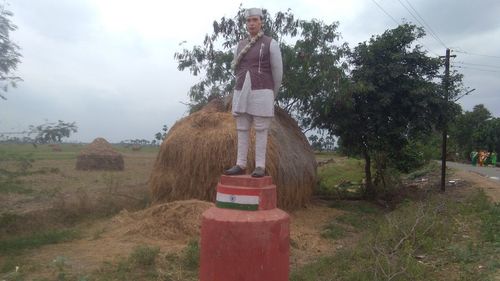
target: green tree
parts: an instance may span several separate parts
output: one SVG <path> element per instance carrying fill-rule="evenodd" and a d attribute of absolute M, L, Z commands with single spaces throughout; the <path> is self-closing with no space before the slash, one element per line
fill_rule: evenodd
<path fill-rule="evenodd" d="M 478 128 L 484 127 L 486 122 L 492 118 L 490 111 L 482 104 L 479 104 L 474 107 L 472 111 L 468 111 L 459 114 L 455 120 L 450 125 L 450 138 L 456 143 L 458 152 L 464 159 L 468 159 L 470 153 L 473 149 L 486 148 L 484 143 L 481 142 L 481 136 L 486 134 L 477 132 Z M 484 132 L 486 129 L 482 129 Z"/>
<path fill-rule="evenodd" d="M 428 57 L 419 45 L 414 45 L 415 41 L 425 35 L 422 29 L 410 24 L 403 24 L 394 29 L 387 30 L 382 35 L 374 36 L 367 42 L 360 43 L 350 54 L 350 61 L 352 68 L 347 87 L 339 94 L 328 96 L 329 100 L 324 100 L 313 109 L 314 124 L 340 137 L 340 143 L 344 150 L 361 154 L 365 161 L 366 196 L 375 196 L 375 186 L 376 181 L 384 183 L 384 174 L 391 152 L 400 151 L 406 146 L 411 138 L 431 130 L 439 112 L 441 104 L 438 85 L 433 81 L 437 76 L 441 62 L 437 59 Z M 377 177 L 372 177 L 372 164 L 376 167 Z"/>
<path fill-rule="evenodd" d="M 18 76 L 14 75 L 13 73 L 17 68 L 17 66 L 20 62 L 21 54 L 19 53 L 20 47 L 11 40 L 10 37 L 10 32 L 15 31 L 18 27 L 12 23 L 10 19 L 14 14 L 6 9 L 5 8 L 5 3 L 0 4 L 0 86 L 3 92 L 7 92 L 9 86 L 16 87 L 16 83 L 23 80 Z M 5 100 L 7 98 L 2 94 L 0 92 L 0 98 Z"/>
<path fill-rule="evenodd" d="M 163 141 L 166 136 L 168 131 L 168 127 L 167 125 L 163 125 L 162 132 L 158 132 L 155 134 L 155 138 L 160 145 L 162 141 Z"/>
<path fill-rule="evenodd" d="M 57 123 L 46 123 L 36 126 L 30 126 L 30 134 L 34 134 L 36 135 L 34 139 L 36 143 L 40 144 L 53 143 L 60 143 L 64 137 L 69 137 L 73 133 L 77 132 L 78 128 L 75 122 L 70 123 L 60 120 L 59 119 Z"/>
<path fill-rule="evenodd" d="M 485 149 L 489 151 L 499 151 L 500 145 L 500 118 L 492 118 L 480 123 L 479 123 L 472 133 L 472 143 L 473 147 L 481 149 Z"/>
<path fill-rule="evenodd" d="M 330 93 L 337 88 L 347 65 L 340 62 L 347 45 L 336 46 L 336 42 L 339 38 L 337 31 L 338 23 L 326 24 L 317 20 L 297 20 L 290 10 L 272 15 L 264 9 L 263 28 L 265 33 L 278 41 L 282 52 L 284 71 L 282 86 L 277 99 L 279 105 L 290 113 L 294 113 L 300 124 L 305 130 L 310 129 L 311 125 L 310 113 L 312 105 L 320 97 Z M 188 70 L 195 76 L 204 75 L 200 82 L 191 87 L 189 94 L 191 101 L 189 105 L 191 112 L 196 111 L 213 98 L 230 96 L 234 86 L 234 75 L 230 67 L 233 56 L 233 49 L 241 39 L 247 36 L 245 25 L 244 10 L 241 6 L 234 17 L 223 17 L 218 21 L 214 21 L 212 35 L 206 35 L 202 46 L 194 46 L 191 50 L 185 49 L 175 54 L 179 70 Z"/>

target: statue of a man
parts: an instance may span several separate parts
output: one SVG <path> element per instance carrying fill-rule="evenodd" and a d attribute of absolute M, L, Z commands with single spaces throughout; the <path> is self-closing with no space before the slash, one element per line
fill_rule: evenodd
<path fill-rule="evenodd" d="M 232 66 L 235 71 L 236 81 L 232 104 L 232 113 L 236 120 L 238 144 L 236 165 L 224 172 L 227 175 L 236 175 L 245 174 L 247 165 L 247 159 L 249 140 L 249 130 L 252 122 L 256 133 L 255 154 L 256 161 L 255 170 L 251 173 L 252 177 L 263 177 L 265 173 L 265 165 L 268 130 L 274 115 L 274 101 L 282 81 L 283 71 L 281 52 L 278 43 L 273 39 L 263 34 L 262 27 L 262 9 L 252 8 L 245 11 L 246 25 L 249 37 L 239 42 L 235 50 Z"/>

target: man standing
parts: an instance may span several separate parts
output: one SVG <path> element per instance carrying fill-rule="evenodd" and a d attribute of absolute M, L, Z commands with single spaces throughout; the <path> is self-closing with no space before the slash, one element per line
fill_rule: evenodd
<path fill-rule="evenodd" d="M 249 138 L 249 129 L 253 122 L 256 134 L 256 145 L 255 149 L 256 167 L 251 177 L 263 177 L 265 173 L 265 165 L 268 130 L 274 114 L 274 101 L 282 81 L 283 70 L 281 54 L 278 43 L 273 39 L 263 34 L 262 27 L 262 9 L 252 8 L 245 11 L 246 27 L 250 37 L 239 42 L 235 50 L 232 65 L 236 78 L 236 84 L 232 104 L 232 113 L 236 120 L 238 144 L 236 165 L 224 172 L 227 175 L 238 175 L 246 173 Z"/>

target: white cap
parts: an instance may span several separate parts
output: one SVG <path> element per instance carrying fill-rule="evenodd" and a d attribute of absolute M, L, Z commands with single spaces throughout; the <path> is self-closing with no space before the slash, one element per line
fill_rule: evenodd
<path fill-rule="evenodd" d="M 262 18 L 263 16 L 262 9 L 256 8 L 250 8 L 245 10 L 245 18 L 247 18 L 251 16 L 258 16 Z"/>

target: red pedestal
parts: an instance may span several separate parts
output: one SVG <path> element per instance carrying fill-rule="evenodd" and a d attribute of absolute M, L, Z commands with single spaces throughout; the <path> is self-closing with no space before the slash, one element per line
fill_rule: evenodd
<path fill-rule="evenodd" d="M 217 194 L 216 206 L 205 211 L 202 216 L 201 239 L 200 281 L 288 281 L 289 269 L 289 215 L 276 207 L 276 187 L 272 183 L 272 177 L 254 178 L 247 176 L 222 176 L 217 188 Z"/>

